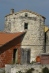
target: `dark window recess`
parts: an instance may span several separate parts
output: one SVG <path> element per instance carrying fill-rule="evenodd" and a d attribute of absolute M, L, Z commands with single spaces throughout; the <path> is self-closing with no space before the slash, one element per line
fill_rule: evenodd
<path fill-rule="evenodd" d="M 17 49 L 14 49 L 13 52 L 13 62 L 15 62 L 15 57 Z"/>
<path fill-rule="evenodd" d="M 25 17 L 28 17 L 28 15 L 29 14 L 25 13 Z"/>
<path fill-rule="evenodd" d="M 46 42 L 46 32 L 45 34 L 45 44 Z"/>
<path fill-rule="evenodd" d="M 24 29 L 28 29 L 28 23 L 25 23 L 24 25 Z"/>

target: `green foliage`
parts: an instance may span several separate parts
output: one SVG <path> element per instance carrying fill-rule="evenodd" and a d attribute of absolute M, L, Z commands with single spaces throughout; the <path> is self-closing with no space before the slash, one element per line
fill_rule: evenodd
<path fill-rule="evenodd" d="M 17 71 L 19 72 L 15 72 L 18 73 L 23 73 L 21 71 Z"/>
<path fill-rule="evenodd" d="M 46 66 L 44 69 L 43 67 L 42 73 L 49 73 L 49 70 Z"/>
<path fill-rule="evenodd" d="M 20 70 L 18 73 L 22 73 Z"/>
<path fill-rule="evenodd" d="M 33 70 L 34 72 L 34 68 L 32 68 L 26 71 L 28 72 L 25 73 L 32 73 Z"/>

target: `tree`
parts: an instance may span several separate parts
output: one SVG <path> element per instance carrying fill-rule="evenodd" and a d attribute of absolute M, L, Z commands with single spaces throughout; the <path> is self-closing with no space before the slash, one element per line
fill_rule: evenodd
<path fill-rule="evenodd" d="M 44 69 L 43 67 L 42 73 L 49 73 L 49 70 L 46 66 Z"/>

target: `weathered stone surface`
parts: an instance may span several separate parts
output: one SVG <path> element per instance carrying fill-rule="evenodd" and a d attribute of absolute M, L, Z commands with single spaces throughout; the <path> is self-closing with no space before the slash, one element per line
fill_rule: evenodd
<path fill-rule="evenodd" d="M 42 73 L 42 69 L 46 67 L 49 69 L 49 65 L 43 65 L 39 64 L 35 63 L 37 64 L 30 64 L 18 65 L 19 64 L 11 65 L 6 65 L 5 68 L 5 73 L 19 73 L 20 70 L 22 73 L 26 73 L 26 71 L 32 68 L 34 69 L 33 73 L 40 73 L 38 72 Z"/>
<path fill-rule="evenodd" d="M 30 63 L 30 49 L 21 49 L 21 64 L 26 64 Z"/>
<path fill-rule="evenodd" d="M 31 13 L 27 11 L 26 12 L 24 11 L 22 12 L 20 14 L 20 12 L 16 14 L 15 13 L 11 15 L 9 15 L 6 17 L 5 18 L 5 32 L 15 33 L 16 32 L 22 32 L 26 31 L 27 32 L 26 33 L 22 39 L 21 45 L 22 46 L 20 47 L 25 49 L 26 48 L 30 48 L 31 49 L 30 62 L 35 61 L 36 61 L 36 56 L 45 51 L 43 51 L 44 47 L 44 22 L 45 24 L 44 20 L 46 20 L 41 16 L 39 16 L 33 13 Z M 24 24 L 27 23 L 28 23 L 28 29 L 26 30 L 24 28 Z M 27 12 L 27 17 L 25 17 L 25 15 Z"/>
<path fill-rule="evenodd" d="M 5 68 L 0 68 L 0 73 L 5 73 Z"/>
<path fill-rule="evenodd" d="M 10 65 L 7 65 L 9 66 L 5 65 L 5 73 L 11 73 L 11 68 L 14 66 Z"/>

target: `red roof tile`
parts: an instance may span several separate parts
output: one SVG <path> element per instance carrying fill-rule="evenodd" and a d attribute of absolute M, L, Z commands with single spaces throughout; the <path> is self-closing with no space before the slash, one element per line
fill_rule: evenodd
<path fill-rule="evenodd" d="M 16 37 L 20 36 L 26 32 L 22 32 L 14 33 L 8 33 L 0 32 L 0 46 L 2 46 L 15 38 L 18 38 Z"/>

